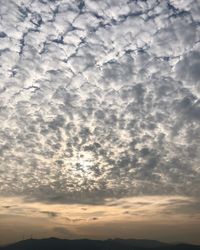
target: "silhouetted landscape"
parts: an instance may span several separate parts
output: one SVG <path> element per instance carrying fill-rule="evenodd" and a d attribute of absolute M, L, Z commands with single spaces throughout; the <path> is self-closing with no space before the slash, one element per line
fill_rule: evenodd
<path fill-rule="evenodd" d="M 195 250 L 200 249 L 200 246 L 182 243 L 183 244 L 170 244 L 152 240 L 122 239 L 95 240 L 84 239 L 70 240 L 54 238 L 49 238 L 47 239 L 31 239 L 25 240 L 9 245 L 0 248 L 0 250 L 42 250 L 46 249 L 51 250 L 105 250 L 143 250 L 147 249 L 166 250 Z"/>

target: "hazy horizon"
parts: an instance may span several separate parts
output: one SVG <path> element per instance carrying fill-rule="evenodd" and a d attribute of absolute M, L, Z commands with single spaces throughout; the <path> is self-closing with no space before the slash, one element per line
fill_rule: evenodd
<path fill-rule="evenodd" d="M 139 238 L 157 240 L 168 242 L 184 242 L 200 244 L 200 98 L 200 1 L 196 0 L 6 0 L 0 0 L 0 190 L 0 244 L 5 244 L 22 239 L 27 235 L 42 238 L 50 237 L 103 239 L 108 238 Z"/>

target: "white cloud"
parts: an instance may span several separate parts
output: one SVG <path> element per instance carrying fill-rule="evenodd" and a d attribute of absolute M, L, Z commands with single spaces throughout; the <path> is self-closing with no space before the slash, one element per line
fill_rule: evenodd
<path fill-rule="evenodd" d="M 116 198 L 141 194 L 152 195 L 174 194 L 195 196 L 199 195 L 199 134 L 199 119 L 200 115 L 199 100 L 199 24 L 195 8 L 199 7 L 198 1 L 180 1 L 179 6 L 176 1 L 116 1 L 45 1 L 10 1 L 1 1 L 0 20 L 0 74 L 1 78 L 0 93 L 0 118 L 1 122 L 0 135 L 0 192 L 4 195 L 21 195 L 30 200 L 41 200 L 50 202 L 73 203 L 100 203 L 110 197 Z"/>

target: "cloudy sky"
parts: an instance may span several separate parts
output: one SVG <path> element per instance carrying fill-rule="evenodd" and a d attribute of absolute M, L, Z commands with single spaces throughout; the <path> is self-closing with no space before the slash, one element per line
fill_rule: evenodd
<path fill-rule="evenodd" d="M 195 0 L 0 0 L 0 201 L 0 244 L 28 238 L 32 235 L 36 238 L 54 236 L 64 238 L 146 238 L 167 241 L 183 241 L 200 243 L 197 231 L 200 230 L 200 26 L 200 2 Z"/>

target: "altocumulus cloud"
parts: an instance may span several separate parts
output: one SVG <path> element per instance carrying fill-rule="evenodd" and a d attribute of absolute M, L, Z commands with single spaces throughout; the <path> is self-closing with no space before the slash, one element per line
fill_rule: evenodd
<path fill-rule="evenodd" d="M 186 195 L 198 199 L 200 192 L 199 180 L 200 176 L 200 98 L 200 3 L 196 0 L 191 1 L 158 0 L 120 1 L 106 0 L 100 1 L 88 0 L 72 1 L 62 0 L 26 0 L 6 1 L 0 0 L 0 113 L 0 195 L 5 196 L 20 196 L 30 201 L 42 201 L 50 203 L 105 203 L 106 199 L 142 195 Z M 64 230 L 56 227 L 57 232 Z"/>

